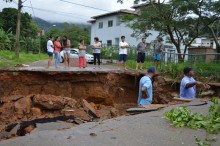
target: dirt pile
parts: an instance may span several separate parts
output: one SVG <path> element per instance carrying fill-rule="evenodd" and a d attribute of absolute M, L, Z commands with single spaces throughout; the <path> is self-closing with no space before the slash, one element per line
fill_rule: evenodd
<path fill-rule="evenodd" d="M 0 115 L 0 131 L 4 131 L 6 126 L 15 123 L 20 123 L 26 121 L 30 121 L 38 119 L 51 118 L 61 116 L 71 116 L 75 119 L 79 121 L 84 122 L 92 121 L 97 118 L 102 120 L 111 118 L 116 117 L 120 115 L 120 113 L 115 107 L 107 105 L 97 104 L 87 102 L 85 99 L 76 101 L 77 100 L 67 97 L 58 96 L 50 95 L 30 95 L 26 96 L 15 96 L 5 97 L 1 98 Z M 30 129 L 34 129 L 31 125 L 27 125 L 22 129 L 27 129 L 28 133 L 30 133 Z"/>

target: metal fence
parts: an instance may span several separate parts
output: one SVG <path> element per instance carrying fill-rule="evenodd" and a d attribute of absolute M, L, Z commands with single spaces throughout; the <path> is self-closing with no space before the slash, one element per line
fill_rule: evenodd
<path fill-rule="evenodd" d="M 201 75 L 202 76 L 206 76 L 210 77 L 211 76 L 216 78 L 220 78 L 220 53 L 209 53 L 203 54 L 198 52 L 197 54 L 179 54 L 174 52 L 176 51 L 171 51 L 167 52 L 162 52 L 161 57 L 162 58 L 159 65 L 159 69 L 164 72 L 172 74 L 173 77 L 177 77 L 180 72 L 182 73 L 184 67 L 187 66 L 192 67 L 195 69 L 196 73 Z M 118 46 L 113 46 L 109 47 L 103 47 L 102 49 L 101 58 L 104 59 L 117 60 L 118 58 L 118 54 L 119 50 Z M 135 47 L 132 47 L 128 49 L 128 59 L 131 60 L 136 61 L 137 57 L 137 52 Z M 147 62 L 148 61 L 152 61 L 153 63 L 153 54 L 152 49 L 147 49 L 147 52 L 145 53 Z"/>
<path fill-rule="evenodd" d="M 177 68 L 182 71 L 185 66 L 193 67 L 197 73 L 203 76 L 210 77 L 220 78 L 220 53 L 199 53 L 199 52 L 196 54 L 183 54 L 172 52 L 162 52 L 162 59 L 160 64 L 160 68 L 163 70 L 170 70 L 170 68 L 174 68 L 174 72 L 176 67 Z"/>

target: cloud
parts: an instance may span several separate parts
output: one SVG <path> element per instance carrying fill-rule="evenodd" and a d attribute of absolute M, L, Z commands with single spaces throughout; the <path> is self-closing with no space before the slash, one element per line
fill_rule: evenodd
<path fill-rule="evenodd" d="M 93 16 L 105 13 L 108 11 L 113 11 L 121 9 L 130 8 L 133 4 L 133 0 L 128 0 L 123 4 L 117 3 L 117 0 L 84 0 L 80 1 L 70 0 L 64 0 L 69 2 L 78 3 L 84 5 L 101 9 L 106 10 L 106 11 L 102 11 L 94 9 L 84 7 L 72 4 L 58 0 L 31 0 L 32 5 L 34 9 L 34 14 L 31 8 L 30 0 L 27 1 L 25 1 L 22 11 L 27 12 L 33 16 L 41 18 L 48 21 L 55 22 L 86 22 Z M 16 8 L 17 7 L 16 3 L 6 3 L 2 1 L 0 1 L 0 10 L 1 10 L 6 7 L 12 7 Z"/>

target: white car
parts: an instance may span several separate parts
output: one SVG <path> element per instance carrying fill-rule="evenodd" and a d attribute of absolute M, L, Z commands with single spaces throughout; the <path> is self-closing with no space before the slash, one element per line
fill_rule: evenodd
<path fill-rule="evenodd" d="M 70 52 L 70 58 L 79 58 L 78 52 L 79 54 L 79 49 L 71 49 Z M 85 58 L 86 58 L 86 62 L 90 64 L 92 64 L 94 60 L 94 56 L 90 54 L 86 53 Z M 63 63 L 64 61 L 64 54 L 62 50 L 60 53 L 60 62 Z"/>

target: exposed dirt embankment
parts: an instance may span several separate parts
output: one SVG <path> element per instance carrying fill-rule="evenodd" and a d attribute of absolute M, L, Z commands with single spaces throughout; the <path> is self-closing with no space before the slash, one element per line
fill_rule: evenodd
<path fill-rule="evenodd" d="M 34 125 L 33 120 L 50 118 L 62 116 L 70 116 L 83 122 L 92 120 L 95 118 L 106 119 L 120 116 L 126 114 L 126 109 L 132 107 L 136 106 L 139 84 L 139 80 L 142 75 L 137 75 L 133 73 L 123 73 L 93 72 L 56 72 L 34 71 L 0 71 L 0 131 L 4 131 L 4 126 L 19 122 L 28 121 Z M 167 104 L 174 96 L 178 96 L 177 91 L 170 86 L 170 83 L 166 82 L 162 77 L 158 77 L 154 83 L 154 99 L 153 103 L 162 104 Z M 23 129 L 25 129 L 28 124 L 24 124 Z"/>
<path fill-rule="evenodd" d="M 112 105 L 113 101 L 117 103 L 123 103 L 136 102 L 136 100 L 138 89 L 137 83 L 135 83 L 135 77 L 127 74 L 100 73 L 84 72 L 79 73 L 73 72 L 30 72 L 23 71 L 19 72 L 0 72 L 0 97 L 15 95 L 19 95 L 42 94 L 50 94 L 52 95 L 68 97 L 76 99 L 80 99 L 85 98 L 96 103 L 104 103 L 108 105 Z"/>

